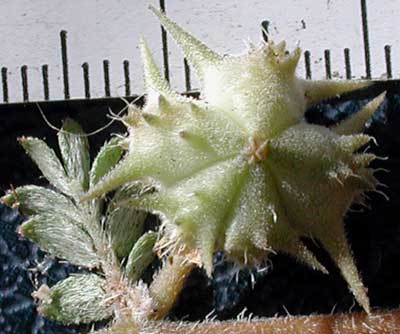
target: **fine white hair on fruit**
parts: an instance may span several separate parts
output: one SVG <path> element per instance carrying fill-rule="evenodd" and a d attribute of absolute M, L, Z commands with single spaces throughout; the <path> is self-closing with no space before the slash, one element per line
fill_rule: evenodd
<path fill-rule="evenodd" d="M 143 61 L 147 101 L 143 108 L 131 110 L 124 120 L 128 127 L 128 150 L 124 158 L 83 198 L 91 199 L 113 190 L 127 182 L 149 180 L 158 184 L 157 190 L 128 200 L 128 204 L 160 215 L 163 222 L 163 236 L 161 240 L 168 251 L 180 249 L 199 256 L 201 264 L 211 276 L 214 252 L 223 251 L 239 265 L 261 266 L 270 252 L 285 252 L 314 269 L 327 273 L 326 269 L 302 242 L 301 236 L 317 239 L 328 252 L 341 271 L 357 301 L 366 311 L 370 311 L 369 299 L 354 262 L 351 250 L 346 238 L 343 219 L 354 200 L 362 198 L 367 191 L 376 191 L 378 182 L 368 165 L 376 157 L 372 154 L 359 151 L 373 138 L 361 133 L 367 121 L 383 102 L 385 95 L 381 94 L 365 106 L 360 112 L 331 128 L 307 123 L 304 117 L 306 109 L 325 99 L 371 85 L 370 81 L 318 81 L 305 80 L 296 76 L 296 69 L 301 53 L 300 47 L 289 53 L 284 42 L 277 44 L 269 41 L 238 56 L 221 56 L 181 28 L 164 14 L 151 7 L 163 26 L 175 40 L 200 78 L 200 100 L 180 96 L 171 89 L 160 73 L 145 42 L 140 44 Z"/>

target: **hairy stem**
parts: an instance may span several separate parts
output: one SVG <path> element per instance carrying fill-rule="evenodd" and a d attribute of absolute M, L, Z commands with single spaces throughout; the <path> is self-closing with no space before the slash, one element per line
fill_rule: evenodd
<path fill-rule="evenodd" d="M 154 313 L 152 318 L 158 320 L 164 318 L 174 305 L 183 287 L 187 277 L 195 266 L 195 264 L 189 261 L 186 257 L 180 256 L 171 256 L 165 263 L 160 271 L 158 272 L 150 286 L 150 295 L 153 300 L 154 306 Z"/>
<path fill-rule="evenodd" d="M 400 309 L 384 312 L 375 312 L 368 316 L 366 313 L 359 313 L 332 315 L 293 316 L 267 319 L 244 320 L 232 321 L 212 321 L 195 324 L 186 322 L 181 323 L 161 321 L 152 328 L 152 333 L 184 334 L 221 334 L 225 333 L 234 334 L 337 334 L 395 334 L 399 332 L 400 328 Z"/>

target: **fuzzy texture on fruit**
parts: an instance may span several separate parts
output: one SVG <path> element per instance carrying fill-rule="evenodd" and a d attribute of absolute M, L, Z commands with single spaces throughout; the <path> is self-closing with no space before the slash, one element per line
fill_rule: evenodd
<path fill-rule="evenodd" d="M 367 167 L 376 156 L 359 151 L 373 138 L 361 133 L 366 122 L 384 100 L 384 94 L 377 97 L 354 116 L 331 128 L 309 124 L 303 118 L 307 108 L 325 99 L 369 85 L 368 81 L 309 81 L 296 77 L 295 72 L 301 53 L 299 47 L 289 54 L 284 43 L 275 44 L 271 41 L 250 49 L 241 56 L 221 56 L 186 32 L 163 14 L 152 8 L 164 27 L 180 46 L 197 73 L 201 83 L 201 98 L 196 100 L 180 96 L 171 90 L 161 75 L 144 41 L 140 45 L 144 66 L 147 101 L 142 110 L 130 106 L 128 114 L 123 120 L 129 129 L 125 143 L 126 155 L 84 198 L 88 199 L 100 196 L 128 182 L 149 182 L 157 189 L 131 199 L 125 203 L 160 215 L 163 222 L 163 237 L 159 243 L 169 250 L 186 248 L 190 253 L 197 252 L 202 266 L 211 274 L 213 253 L 222 250 L 239 264 L 260 266 L 270 252 L 283 251 L 323 273 L 327 271 L 299 239 L 303 236 L 319 240 L 337 264 L 359 304 L 369 313 L 370 309 L 368 297 L 354 262 L 351 250 L 346 239 L 343 221 L 345 214 L 353 202 L 363 202 L 363 193 L 374 190 L 378 184 L 372 169 Z"/>

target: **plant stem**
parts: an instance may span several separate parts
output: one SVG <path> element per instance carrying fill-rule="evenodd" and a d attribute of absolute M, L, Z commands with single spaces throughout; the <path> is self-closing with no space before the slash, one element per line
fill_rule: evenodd
<path fill-rule="evenodd" d="M 337 334 L 397 334 L 400 330 L 400 309 L 383 312 L 376 312 L 369 315 L 365 313 L 359 313 L 331 315 L 292 316 L 267 319 L 242 320 L 232 321 L 213 321 L 198 323 L 197 324 L 185 322 L 181 323 L 161 321 L 152 329 L 152 333 L 163 334 L 221 334 L 225 333 L 234 334 Z"/>
<path fill-rule="evenodd" d="M 154 306 L 154 313 L 152 317 L 153 319 L 158 320 L 163 319 L 171 309 L 175 303 L 177 298 L 183 287 L 187 277 L 195 266 L 195 264 L 187 259 L 187 257 L 177 255 L 168 258 L 160 270 L 155 277 L 149 288 L 150 295 L 153 300 Z"/>

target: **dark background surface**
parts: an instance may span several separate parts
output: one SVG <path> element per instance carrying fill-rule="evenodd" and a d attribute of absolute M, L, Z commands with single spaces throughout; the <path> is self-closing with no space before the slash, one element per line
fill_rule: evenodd
<path fill-rule="evenodd" d="M 175 319 L 200 320 L 212 311 L 220 319 L 233 318 L 246 307 L 246 315 L 270 316 L 279 315 L 342 312 L 361 309 L 355 302 L 339 272 L 323 249 L 309 240 L 304 240 L 330 272 L 328 276 L 311 270 L 287 256 L 279 254 L 270 258 L 270 269 L 262 272 L 244 270 L 240 271 L 230 263 L 224 260 L 223 254 L 216 254 L 213 279 L 208 279 L 201 270 L 194 270 L 170 318 Z M 369 100 L 383 90 L 387 90 L 387 97 L 367 132 L 376 138 L 379 146 L 370 145 L 370 151 L 389 159 L 374 162 L 372 167 L 389 169 L 390 173 L 380 172 L 376 175 L 388 188 L 382 189 L 391 200 L 387 202 L 381 194 L 369 193 L 371 209 L 358 212 L 361 208 L 353 207 L 346 217 L 346 225 L 350 242 L 365 284 L 368 288 L 372 306 L 376 308 L 394 308 L 400 305 L 400 274 L 396 273 L 400 256 L 400 226 L 398 211 L 400 207 L 400 83 L 394 82 L 378 83 L 369 89 L 321 104 L 306 113 L 307 120 L 319 124 L 332 124 L 357 110 Z M 14 231 L 24 218 L 0 204 L 0 333 L 69 333 L 88 329 L 88 327 L 65 327 L 46 320 L 37 315 L 30 295 L 34 289 L 34 284 L 46 283 L 50 286 L 78 269 L 46 256 L 27 240 L 22 240 Z M 12 185 L 17 186 L 29 183 L 44 183 L 35 167 L 16 142 L 17 136 L 30 135 L 46 139 L 50 146 L 56 148 L 56 132 L 46 125 L 35 104 L 18 104 L 0 105 L 0 187 L 3 192 Z M 69 116 L 81 123 L 86 132 L 91 132 L 105 125 L 109 120 L 106 116 L 110 107 L 114 114 L 124 107 L 124 102 L 117 99 L 88 100 L 49 102 L 40 105 L 52 124 L 60 127 L 62 118 Z M 125 129 L 116 122 L 106 130 L 89 138 L 94 153 L 111 134 Z M 252 288 L 251 273 L 255 278 L 255 284 Z"/>

